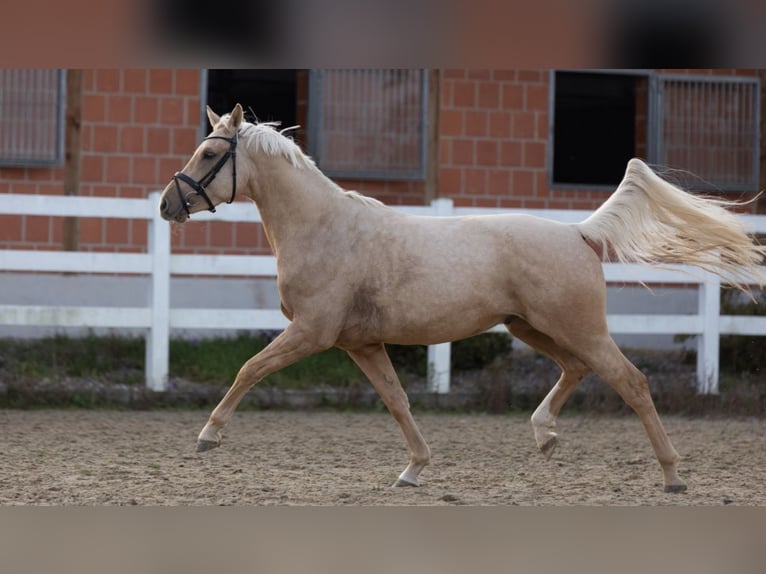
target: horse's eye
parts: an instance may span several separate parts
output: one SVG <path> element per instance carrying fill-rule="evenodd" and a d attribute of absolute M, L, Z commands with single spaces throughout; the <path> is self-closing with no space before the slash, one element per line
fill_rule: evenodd
<path fill-rule="evenodd" d="M 216 154 L 214 151 L 207 149 L 203 151 L 203 157 L 206 159 L 210 159 L 216 156 Z"/>

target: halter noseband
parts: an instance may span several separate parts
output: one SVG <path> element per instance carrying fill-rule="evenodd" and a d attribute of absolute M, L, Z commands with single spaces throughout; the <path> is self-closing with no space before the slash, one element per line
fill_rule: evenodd
<path fill-rule="evenodd" d="M 228 159 L 232 158 L 232 189 L 231 198 L 225 203 L 232 203 L 235 197 L 236 189 L 236 148 L 238 140 L 238 133 L 231 138 L 220 136 L 209 136 L 202 140 L 217 139 L 221 139 L 229 142 L 230 147 L 212 168 L 198 181 L 181 172 L 176 172 L 173 177 L 178 195 L 182 205 L 188 216 L 190 216 L 189 204 L 182 192 L 179 180 L 184 182 L 191 186 L 197 195 L 202 197 L 206 202 L 210 212 L 216 212 L 215 207 L 206 192 L 206 187 L 211 183 Z"/>

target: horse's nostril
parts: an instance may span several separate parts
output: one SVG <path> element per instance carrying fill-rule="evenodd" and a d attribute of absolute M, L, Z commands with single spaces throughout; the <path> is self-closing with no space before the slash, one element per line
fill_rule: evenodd
<path fill-rule="evenodd" d="M 165 212 L 167 210 L 168 204 L 167 199 L 162 199 L 161 203 L 160 204 L 160 210 L 161 212 Z"/>

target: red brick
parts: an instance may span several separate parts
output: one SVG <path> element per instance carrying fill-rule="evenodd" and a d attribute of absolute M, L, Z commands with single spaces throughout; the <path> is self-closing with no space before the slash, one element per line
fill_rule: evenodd
<path fill-rule="evenodd" d="M 547 111 L 549 106 L 549 89 L 547 84 L 538 85 L 536 84 L 530 84 L 525 86 L 526 96 L 526 110 L 531 111 Z"/>
<path fill-rule="evenodd" d="M 53 244 L 60 245 L 63 243 L 63 224 L 64 218 L 60 217 L 52 217 L 51 220 L 51 241 Z"/>
<path fill-rule="evenodd" d="M 186 101 L 186 107 L 185 111 L 186 115 L 186 124 L 193 126 L 199 126 L 201 121 L 203 121 L 201 114 L 201 105 L 199 99 L 193 98 Z M 307 123 L 306 121 L 307 105 L 302 106 L 303 110 L 299 109 L 296 113 L 296 120 L 298 124 L 305 127 Z M 204 122 L 208 121 L 205 116 Z M 301 108 L 300 104 L 298 107 Z"/>
<path fill-rule="evenodd" d="M 546 140 L 550 139 L 548 131 L 549 128 L 548 123 L 548 113 L 541 113 L 537 114 L 536 121 L 536 139 L 542 140 Z"/>
<path fill-rule="evenodd" d="M 248 223 L 233 223 L 234 246 L 238 248 L 251 249 L 258 245 L 259 238 L 258 235 L 258 228 Z"/>
<path fill-rule="evenodd" d="M 81 126 L 81 151 L 85 152 L 93 150 L 93 133 L 94 129 L 92 124 L 86 124 Z"/>
<path fill-rule="evenodd" d="M 106 97 L 98 94 L 83 94 L 82 103 L 82 122 L 103 122 L 106 118 Z"/>
<path fill-rule="evenodd" d="M 84 181 L 102 181 L 104 176 L 104 160 L 102 155 L 93 155 L 83 154 L 81 161 L 81 179 Z"/>
<path fill-rule="evenodd" d="M 133 162 L 132 177 L 130 181 L 135 183 L 156 184 L 158 181 L 158 160 L 153 157 L 134 157 Z"/>
<path fill-rule="evenodd" d="M 221 222 L 211 222 L 210 227 L 210 240 L 209 245 L 216 247 L 232 247 L 234 244 L 233 231 L 232 227 L 229 223 Z"/>
<path fill-rule="evenodd" d="M 442 109 L 440 113 L 439 122 L 439 131 L 441 136 L 458 136 L 463 135 L 463 125 L 464 127 L 463 116 L 464 112 L 460 110 L 450 109 Z"/>
<path fill-rule="evenodd" d="M 143 187 L 137 186 L 130 186 L 124 185 L 119 187 L 118 192 L 116 193 L 119 197 L 132 198 L 143 198 L 147 196 L 147 192 Z"/>
<path fill-rule="evenodd" d="M 501 98 L 501 105 L 503 109 L 512 110 L 521 110 L 524 106 L 524 89 L 522 85 L 516 84 L 502 85 Z"/>
<path fill-rule="evenodd" d="M 118 127 L 111 125 L 98 125 L 94 127 L 93 134 L 93 151 L 100 152 L 115 152 L 118 148 Z"/>
<path fill-rule="evenodd" d="M 39 184 L 35 184 L 21 181 L 15 181 L 10 183 L 9 187 L 10 193 L 19 194 L 39 194 Z"/>
<path fill-rule="evenodd" d="M 458 79 L 464 79 L 466 76 L 466 69 L 445 69 L 442 73 L 443 78 Z"/>
<path fill-rule="evenodd" d="M 119 151 L 125 153 L 142 153 L 145 151 L 144 140 L 144 127 L 126 126 L 120 127 L 120 140 Z"/>
<path fill-rule="evenodd" d="M 192 69 L 179 69 L 175 71 L 175 93 L 179 95 L 200 95 L 201 88 L 200 75 L 198 70 Z"/>
<path fill-rule="evenodd" d="M 112 183 L 126 183 L 131 181 L 131 171 L 130 158 L 119 156 L 110 156 L 106 158 L 106 181 Z"/>
<path fill-rule="evenodd" d="M 476 164 L 482 166 L 496 166 L 498 163 L 498 142 L 491 140 L 480 140 L 476 142 Z"/>
<path fill-rule="evenodd" d="M 499 107 L 500 103 L 500 89 L 498 83 L 486 82 L 479 83 L 478 92 L 478 103 L 479 107 L 490 109 L 495 109 Z"/>
<path fill-rule="evenodd" d="M 173 128 L 173 142 L 172 153 L 175 154 L 185 156 L 191 156 L 198 146 L 198 134 L 196 128 L 187 128 Z"/>
<path fill-rule="evenodd" d="M 535 199 L 523 199 L 521 203 L 521 207 L 527 209 L 545 209 L 547 206 L 547 202 L 543 200 Z"/>
<path fill-rule="evenodd" d="M 512 174 L 512 185 L 513 195 L 517 197 L 531 196 L 535 193 L 534 184 L 534 172 L 527 170 L 514 170 Z"/>
<path fill-rule="evenodd" d="M 187 159 L 182 159 L 171 157 L 169 158 L 160 158 L 158 168 L 158 178 L 154 183 L 160 187 L 164 187 L 171 179 L 174 173 L 182 169 Z"/>
<path fill-rule="evenodd" d="M 147 244 L 148 228 L 148 221 L 144 220 L 130 220 L 130 228 L 129 230 L 132 243 L 138 246 L 144 246 Z"/>
<path fill-rule="evenodd" d="M 153 124 L 157 124 L 159 116 L 159 102 L 157 97 L 139 97 L 141 96 L 135 98 L 134 105 L 134 120 L 136 123 Z"/>
<path fill-rule="evenodd" d="M 46 216 L 26 216 L 24 230 L 25 228 L 25 235 L 24 239 L 29 242 L 42 243 L 47 243 L 51 241 L 50 228 L 50 217 Z"/>
<path fill-rule="evenodd" d="M 453 165 L 474 165 L 474 141 L 466 139 L 454 139 L 452 142 L 452 148 L 451 152 Z"/>
<path fill-rule="evenodd" d="M 23 219 L 21 216 L 11 215 L 0 215 L 0 243 L 7 242 L 17 242 L 22 240 L 22 225 Z"/>
<path fill-rule="evenodd" d="M 535 175 L 535 195 L 538 197 L 545 198 L 546 202 L 550 196 L 549 180 L 549 176 L 547 171 L 538 171 Z"/>
<path fill-rule="evenodd" d="M 535 135 L 535 117 L 534 113 L 528 112 L 522 112 L 514 115 L 513 120 L 513 137 L 521 139 L 532 139 Z"/>
<path fill-rule="evenodd" d="M 455 107 L 474 107 L 476 100 L 476 83 L 472 81 L 454 81 L 453 101 Z"/>
<path fill-rule="evenodd" d="M 184 110 L 183 101 L 181 98 L 171 97 L 169 98 L 162 98 L 160 105 L 160 121 L 164 124 L 184 124 Z"/>
<path fill-rule="evenodd" d="M 120 86 L 121 82 L 121 71 L 116 69 L 100 70 L 95 70 L 95 84 L 96 90 L 104 92 L 119 92 L 121 88 Z"/>
<path fill-rule="evenodd" d="M 509 112 L 497 111 L 489 112 L 488 119 L 489 137 L 506 139 L 511 137 L 511 116 Z"/>
<path fill-rule="evenodd" d="M 149 71 L 149 89 L 150 93 L 159 94 L 173 94 L 173 70 L 169 69 L 154 69 Z"/>
<path fill-rule="evenodd" d="M 121 245 L 129 244 L 129 221 L 124 219 L 110 218 L 105 219 L 106 243 L 112 245 L 116 244 Z"/>
<path fill-rule="evenodd" d="M 57 170 L 52 169 L 48 168 L 29 168 L 26 172 L 28 180 L 36 182 L 45 181 L 54 181 L 57 176 Z"/>
<path fill-rule="evenodd" d="M 50 184 L 42 183 L 36 186 L 37 188 L 37 193 L 41 195 L 63 195 L 64 192 L 63 181 L 59 182 L 51 183 Z"/>
<path fill-rule="evenodd" d="M 453 106 L 454 81 L 448 80 L 442 80 L 441 82 L 439 98 L 440 100 L 440 110 L 444 111 L 443 110 Z"/>
<path fill-rule="evenodd" d="M 484 69 L 477 70 L 467 70 L 467 76 L 469 79 L 480 80 L 489 80 L 491 77 L 491 71 Z"/>
<path fill-rule="evenodd" d="M 103 241 L 103 220 L 95 218 L 80 218 L 79 223 L 79 238 L 81 246 L 83 245 L 87 245 L 91 246 L 101 244 Z"/>
<path fill-rule="evenodd" d="M 451 141 L 446 138 L 441 138 L 438 143 L 439 147 L 439 165 L 448 165 L 452 163 L 451 154 Z"/>
<path fill-rule="evenodd" d="M 464 172 L 464 183 L 463 192 L 469 194 L 485 195 L 487 192 L 487 170 L 481 169 L 466 169 Z"/>
<path fill-rule="evenodd" d="M 147 71 L 144 69 L 126 69 L 123 73 L 124 92 L 133 93 L 145 93 L 147 89 Z"/>
<path fill-rule="evenodd" d="M 462 189 L 462 169 L 456 168 L 441 168 L 439 172 L 439 196 L 453 196 L 459 194 Z"/>
<path fill-rule="evenodd" d="M 487 135 L 487 112 L 481 111 L 466 111 L 464 115 L 464 132 L 466 136 L 475 137 L 483 137 Z"/>
<path fill-rule="evenodd" d="M 526 167 L 537 168 L 541 168 L 545 167 L 545 163 L 546 147 L 545 143 L 529 141 L 524 143 L 524 164 Z"/>
<path fill-rule="evenodd" d="M 511 192 L 510 179 L 510 171 L 506 169 L 494 169 L 488 172 L 488 193 L 492 195 L 506 195 Z"/>
<path fill-rule="evenodd" d="M 518 80 L 521 82 L 541 82 L 543 78 L 543 72 L 536 70 L 518 70 Z"/>
<path fill-rule="evenodd" d="M 490 198 L 477 197 L 475 198 L 471 198 L 470 202 L 468 205 L 472 207 L 483 208 L 494 208 L 498 207 L 498 199 Z"/>
<path fill-rule="evenodd" d="M 169 129 L 164 127 L 160 128 L 149 127 L 147 130 L 147 152 L 151 154 L 168 154 L 171 152 L 170 143 L 170 137 L 171 133 Z"/>
<path fill-rule="evenodd" d="M 517 70 L 499 70 L 497 69 L 492 71 L 492 78 L 496 81 L 516 81 L 517 77 Z"/>
<path fill-rule="evenodd" d="M 109 98 L 107 106 L 107 117 L 108 121 L 116 123 L 131 123 L 133 114 L 132 113 L 133 104 L 131 96 L 113 96 Z"/>
<path fill-rule="evenodd" d="M 116 190 L 117 190 L 117 186 L 113 185 L 108 185 L 99 184 L 90 186 L 89 195 L 96 197 L 118 197 L 119 195 Z"/>
<path fill-rule="evenodd" d="M 511 167 L 520 166 L 522 161 L 522 146 L 521 142 L 513 141 L 503 141 L 500 145 L 500 164 L 504 166 Z"/>
<path fill-rule="evenodd" d="M 96 70 L 90 69 L 82 69 L 82 86 L 83 92 L 93 91 L 96 89 L 95 84 Z"/>

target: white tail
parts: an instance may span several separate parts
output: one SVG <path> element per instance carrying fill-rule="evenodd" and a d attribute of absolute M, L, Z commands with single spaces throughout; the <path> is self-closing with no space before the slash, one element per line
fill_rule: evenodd
<path fill-rule="evenodd" d="M 692 195 L 660 178 L 644 162 L 632 158 L 628 163 L 624 178 L 610 198 L 595 212 L 579 225 L 580 232 L 586 239 L 600 245 L 603 253 L 623 263 L 670 264 L 691 264 L 716 274 L 725 282 L 749 294 L 750 288 L 746 281 L 754 280 L 760 285 L 766 285 L 766 275 L 758 266 L 763 263 L 766 247 L 755 243 L 737 216 L 727 209 L 744 203 Z"/>

